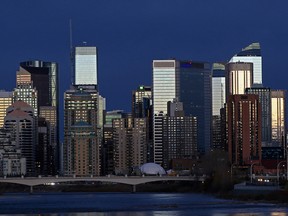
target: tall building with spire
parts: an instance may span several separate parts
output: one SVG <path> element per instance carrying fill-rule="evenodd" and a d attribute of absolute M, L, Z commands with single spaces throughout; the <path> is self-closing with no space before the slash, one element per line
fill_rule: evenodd
<path fill-rule="evenodd" d="M 253 43 L 246 47 L 242 49 L 243 50 L 233 56 L 230 60 L 230 62 L 240 62 L 253 63 L 253 83 L 258 84 L 262 84 L 262 59 L 261 52 L 260 43 L 256 42 L 257 43 Z"/>
<path fill-rule="evenodd" d="M 83 47 L 75 47 L 74 51 L 74 77 L 71 89 L 66 91 L 64 97 L 64 138 L 63 153 L 64 175 L 76 175 L 80 176 L 95 175 L 100 175 L 101 165 L 100 161 L 101 161 L 100 155 L 103 121 L 103 112 L 105 105 L 105 100 L 99 95 L 97 83 L 97 48 L 95 47 L 81 46 Z"/>

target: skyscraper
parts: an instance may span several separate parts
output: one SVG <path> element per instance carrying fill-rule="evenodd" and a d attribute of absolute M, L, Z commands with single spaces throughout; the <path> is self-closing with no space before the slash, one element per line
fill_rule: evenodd
<path fill-rule="evenodd" d="M 115 174 L 127 174 L 131 173 L 133 167 L 139 167 L 145 163 L 147 159 L 146 157 L 147 153 L 146 154 L 147 148 L 147 141 L 146 118 L 134 118 L 130 115 L 125 118 L 113 119 L 113 140 L 114 148 L 115 156 L 114 154 L 115 168 Z"/>
<path fill-rule="evenodd" d="M 224 147 L 223 131 L 221 115 L 221 109 L 223 109 L 226 102 L 226 79 L 225 68 L 225 64 L 221 63 L 214 63 L 213 65 L 212 78 L 212 148 L 215 149 L 219 149 L 224 150 L 225 146 Z"/>
<path fill-rule="evenodd" d="M 100 175 L 100 162 L 98 132 L 97 124 L 98 122 L 97 118 L 98 112 L 98 94 L 97 90 L 84 90 L 80 88 L 79 90 L 66 90 L 64 98 L 64 145 L 63 149 L 64 155 L 64 175 L 71 175 L 85 176 L 90 175 Z"/>
<path fill-rule="evenodd" d="M 271 116 L 272 120 L 271 122 L 272 132 L 271 130 L 272 136 L 272 146 L 275 147 L 280 147 L 285 148 L 286 138 L 286 127 L 285 123 L 286 113 L 285 100 L 286 92 L 283 90 L 271 90 Z"/>
<path fill-rule="evenodd" d="M 245 94 L 245 89 L 251 87 L 253 83 L 253 63 L 237 62 L 235 63 L 228 63 L 226 66 L 226 97 L 230 96 L 228 95 Z"/>
<path fill-rule="evenodd" d="M 152 162 L 154 161 L 153 154 L 153 127 L 152 106 L 152 90 L 150 86 L 148 86 L 140 85 L 137 89 L 132 91 L 132 114 L 133 118 L 146 118 L 146 125 L 148 133 L 147 148 L 147 160 L 148 162 Z"/>
<path fill-rule="evenodd" d="M 7 114 L 5 118 L 4 128 L 8 130 L 11 134 L 11 141 L 16 143 L 16 148 L 21 150 L 22 157 L 26 158 L 26 171 L 27 175 L 31 176 L 35 175 L 35 159 L 36 139 L 36 135 L 35 131 L 37 131 L 36 123 L 34 113 L 34 109 L 28 104 L 22 101 L 17 101 L 7 108 Z"/>
<path fill-rule="evenodd" d="M 97 51 L 96 47 L 82 46 L 84 47 L 75 47 L 74 52 L 73 73 L 73 87 L 65 92 L 64 101 L 65 105 L 64 110 L 64 135 L 63 158 L 63 167 L 65 175 L 78 175 L 82 176 L 89 175 L 100 175 L 101 166 L 100 159 L 100 154 L 102 133 L 101 129 L 103 125 L 101 121 L 104 107 L 104 99 L 100 97 L 97 88 Z M 100 102 L 101 107 L 98 106 Z"/>
<path fill-rule="evenodd" d="M 212 97 L 211 92 L 211 67 L 210 63 L 190 61 L 164 60 L 153 60 L 153 96 L 154 140 L 154 162 L 161 164 L 162 162 L 162 152 L 163 148 L 162 143 L 162 121 L 161 119 L 167 115 L 167 102 L 176 98 L 183 103 L 183 108 L 186 115 L 197 117 L 198 129 L 198 139 L 197 148 L 199 153 L 202 154 L 209 151 L 211 144 L 210 134 L 211 134 Z"/>
<path fill-rule="evenodd" d="M 263 85 L 261 84 L 254 84 L 251 88 L 247 88 L 246 90 L 246 94 L 255 94 L 259 96 L 259 101 L 261 105 L 261 121 L 262 133 L 261 131 L 262 139 L 262 147 L 271 147 L 271 92 L 270 88 L 263 87 Z"/>
<path fill-rule="evenodd" d="M 30 105 L 34 110 L 34 116 L 37 117 L 38 115 L 38 93 L 37 89 L 33 86 L 33 82 L 31 77 L 31 73 L 30 73 L 26 70 L 24 68 L 20 67 L 19 71 L 17 71 L 16 76 L 16 87 L 13 92 L 13 102 L 22 101 L 23 101 Z"/>
<path fill-rule="evenodd" d="M 74 73 L 75 71 L 74 85 L 79 86 L 77 85 L 92 86 L 97 86 L 98 83 L 97 78 L 98 69 L 97 66 L 97 48 L 95 47 L 84 46 L 80 47 L 75 47 L 75 63 L 74 61 L 75 66 Z"/>
<path fill-rule="evenodd" d="M 242 51 L 238 53 L 231 58 L 230 62 L 240 62 L 253 63 L 253 83 L 258 84 L 262 84 L 262 59 L 260 45 L 257 41 L 257 43 L 253 43 L 243 49 L 242 50 Z"/>
<path fill-rule="evenodd" d="M 171 169 L 171 163 L 173 159 L 196 159 L 198 154 L 197 149 L 197 118 L 192 116 L 185 116 L 183 109 L 183 104 L 175 99 L 173 102 L 168 102 L 168 115 L 163 118 L 163 167 L 166 169 Z"/>
<path fill-rule="evenodd" d="M 21 62 L 19 71 L 17 73 L 17 87 L 21 83 L 26 83 L 27 86 L 30 80 L 32 86 L 37 92 L 37 108 L 33 107 L 38 115 L 46 119 L 46 121 L 49 121 L 49 142 L 48 146 L 52 148 L 54 155 L 49 155 L 55 159 L 55 166 L 54 170 L 60 169 L 59 160 L 59 110 L 58 75 L 58 64 L 54 62 L 48 62 L 37 60 L 33 61 L 29 61 Z M 25 91 L 22 100 L 27 102 L 27 99 L 25 99 Z M 53 172 L 54 173 L 49 173 L 50 175 L 57 174 Z"/>
<path fill-rule="evenodd" d="M 228 99 L 227 106 L 228 144 L 228 151 L 231 164 L 240 165 L 247 165 L 251 164 L 251 161 L 261 161 L 261 107 L 258 95 L 249 94 L 247 95 L 230 95 Z"/>

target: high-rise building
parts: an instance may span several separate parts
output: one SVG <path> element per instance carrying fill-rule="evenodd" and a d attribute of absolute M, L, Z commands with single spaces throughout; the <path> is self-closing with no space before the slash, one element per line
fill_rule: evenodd
<path fill-rule="evenodd" d="M 253 161 L 261 161 L 261 107 L 258 95 L 249 94 L 245 95 L 230 95 L 228 99 L 227 106 L 227 123 L 228 127 L 227 131 L 228 139 L 228 151 L 231 164 L 240 165 L 249 165 Z"/>
<path fill-rule="evenodd" d="M 202 154 L 209 151 L 211 144 L 211 123 L 212 109 L 211 104 L 212 100 L 211 89 L 211 67 L 210 63 L 189 61 L 165 60 L 153 60 L 153 119 L 154 155 L 154 161 L 159 164 L 162 164 L 163 151 L 162 134 L 163 136 L 162 127 L 162 119 L 167 113 L 167 102 L 177 98 L 183 103 L 183 107 L 186 115 L 197 117 L 198 128 L 197 147 L 199 153 Z"/>
<path fill-rule="evenodd" d="M 27 159 L 22 156 L 21 149 L 17 149 L 15 144 L 17 143 L 11 141 L 11 135 L 10 131 L 6 130 L 7 129 L 0 128 L 0 176 L 18 176 L 25 175 L 26 173 L 26 160 Z"/>
<path fill-rule="evenodd" d="M 244 94 L 246 89 L 251 87 L 253 83 L 253 63 L 237 62 L 235 63 L 228 63 L 226 66 L 226 97 L 227 99 L 229 95 Z"/>
<path fill-rule="evenodd" d="M 163 167 L 166 169 L 171 169 L 171 163 L 173 159 L 196 159 L 198 154 L 197 149 L 197 118 L 192 116 L 185 116 L 183 109 L 183 104 L 175 99 L 173 102 L 168 102 L 168 115 L 163 118 Z"/>
<path fill-rule="evenodd" d="M 253 84 L 251 88 L 247 88 L 246 90 L 246 94 L 254 94 L 259 96 L 259 101 L 261 105 L 261 115 L 262 133 L 261 131 L 262 139 L 261 137 L 262 143 L 262 147 L 271 147 L 271 93 L 270 88 L 263 87 L 263 85 L 261 84 Z"/>
<path fill-rule="evenodd" d="M 142 118 L 151 116 L 150 112 L 152 103 L 152 91 L 150 86 L 144 86 L 142 85 L 138 87 L 138 89 L 133 91 L 132 94 L 132 116 L 135 118 Z"/>
<path fill-rule="evenodd" d="M 31 79 L 33 83 L 33 87 L 37 88 L 38 94 L 38 111 L 40 106 L 52 106 L 58 108 L 59 101 L 58 94 L 58 64 L 54 62 L 47 62 L 36 60 L 35 61 L 31 61 L 21 62 L 20 65 L 20 71 L 24 69 L 25 71 L 30 73 Z"/>
<path fill-rule="evenodd" d="M 34 113 L 34 109 L 28 104 L 22 101 L 17 101 L 7 108 L 7 114 L 5 118 L 4 128 L 8 130 L 11 134 L 11 141 L 16 143 L 16 148 L 21 150 L 22 157 L 26 158 L 26 174 L 30 176 L 36 175 L 35 174 L 36 169 L 35 164 L 35 160 L 36 138 L 36 134 L 37 128 Z"/>
<path fill-rule="evenodd" d="M 226 81 L 225 64 L 223 63 L 214 63 L 213 65 L 212 78 L 212 149 L 217 149 L 224 150 L 225 146 L 223 136 L 223 132 L 224 128 L 221 126 L 223 125 L 221 117 L 221 109 L 223 109 L 226 102 Z"/>
<path fill-rule="evenodd" d="M 235 62 L 233 63 L 240 62 L 253 63 L 253 83 L 258 84 L 262 84 L 262 59 L 260 45 L 259 43 L 253 43 L 243 49 L 242 50 L 242 51 L 238 53 L 231 58 L 230 62 Z"/>
<path fill-rule="evenodd" d="M 79 47 L 81 46 L 75 48 L 75 52 L 74 73 L 74 85 L 79 86 L 85 86 L 96 87 L 98 83 L 97 76 L 98 71 L 97 64 L 97 49 L 96 47 L 86 46 Z"/>
<path fill-rule="evenodd" d="M 153 150 L 153 126 L 152 105 L 152 90 L 150 86 L 148 86 L 140 85 L 137 89 L 137 90 L 132 91 L 132 114 L 133 118 L 146 118 L 146 124 L 148 133 L 147 152 L 147 160 L 148 162 L 152 162 L 154 161 Z"/>
<path fill-rule="evenodd" d="M 4 123 L 4 119 L 6 115 L 6 109 L 10 106 L 12 105 L 13 101 L 13 92 L 1 91 L 0 92 L 0 128 L 3 127 Z"/>
<path fill-rule="evenodd" d="M 98 114 L 98 94 L 97 90 L 87 90 L 81 89 L 69 90 L 65 92 L 64 99 L 65 104 L 64 107 L 64 145 L 63 149 L 64 171 L 64 175 L 76 175 L 80 176 L 95 175 L 100 175 L 100 161 L 98 132 L 98 122 L 97 118 Z"/>
<path fill-rule="evenodd" d="M 114 154 L 115 166 L 115 174 L 128 174 L 132 172 L 133 167 L 138 167 L 142 165 L 147 162 L 146 154 L 147 146 L 147 141 L 146 118 L 134 118 L 130 115 L 125 118 L 115 119 L 113 121 L 113 138 L 114 148 L 115 156 Z"/>
<path fill-rule="evenodd" d="M 120 119 L 125 117 L 123 110 L 115 110 L 111 111 L 107 111 L 105 114 L 105 122 L 103 130 L 103 138 L 102 155 L 101 162 L 102 174 L 105 175 L 109 174 L 113 174 L 115 170 L 115 166 L 114 155 L 115 155 L 113 137 L 113 120 L 116 119 Z"/>
<path fill-rule="evenodd" d="M 26 102 L 28 104 L 33 107 L 34 111 L 34 116 L 38 117 L 38 93 L 37 89 L 33 86 L 33 82 L 31 77 L 31 73 L 30 73 L 25 69 L 21 67 L 20 68 L 18 72 L 17 70 L 16 77 L 16 87 L 13 92 L 13 102 L 22 101 Z"/>
<path fill-rule="evenodd" d="M 285 104 L 285 100 L 286 92 L 283 90 L 271 90 L 271 124 L 272 132 L 271 130 L 272 142 L 272 146 L 275 147 L 280 147 L 285 148 L 286 138 L 286 127 L 285 123 L 286 113 L 285 108 L 286 110 Z"/>
<path fill-rule="evenodd" d="M 17 87 L 20 83 L 28 85 L 30 81 L 32 86 L 32 87 L 37 90 L 37 109 L 32 105 L 36 113 L 41 117 L 45 118 L 49 123 L 50 130 L 48 135 L 49 137 L 49 141 L 48 146 L 53 149 L 53 155 L 50 155 L 55 161 L 53 170 L 56 170 L 48 175 L 52 175 L 56 174 L 57 169 L 59 170 L 59 133 L 59 112 L 58 73 L 58 64 L 54 62 L 48 62 L 37 60 L 29 61 L 21 62 L 19 71 L 17 73 Z M 19 98 L 24 101 L 30 104 L 25 97 L 25 91 L 24 93 L 24 98 Z M 46 154 L 45 152 L 40 154 Z"/>

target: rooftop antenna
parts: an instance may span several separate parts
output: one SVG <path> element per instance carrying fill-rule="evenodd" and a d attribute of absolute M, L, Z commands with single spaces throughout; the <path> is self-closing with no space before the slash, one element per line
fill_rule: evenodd
<path fill-rule="evenodd" d="M 73 48 L 72 32 L 72 20 L 71 17 L 69 21 L 70 35 L 70 53 L 71 69 L 71 83 L 73 86 L 74 82 L 74 75 L 75 77 L 74 70 L 74 63 Z"/>

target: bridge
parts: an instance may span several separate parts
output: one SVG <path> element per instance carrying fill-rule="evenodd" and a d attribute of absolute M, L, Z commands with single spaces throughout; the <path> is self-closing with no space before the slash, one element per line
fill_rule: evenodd
<path fill-rule="evenodd" d="M 136 185 L 152 182 L 167 181 L 199 181 L 204 182 L 206 178 L 205 176 L 148 176 L 113 176 L 107 175 L 109 176 L 85 177 L 57 177 L 59 176 L 51 177 L 40 177 L 42 176 L 36 177 L 5 177 L 0 179 L 0 183 L 11 183 L 23 185 L 30 186 L 30 193 L 33 193 L 33 186 L 42 185 L 51 185 L 56 183 L 73 182 L 103 182 L 118 183 L 130 185 L 133 187 L 133 192 L 136 192 Z"/>

